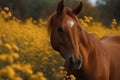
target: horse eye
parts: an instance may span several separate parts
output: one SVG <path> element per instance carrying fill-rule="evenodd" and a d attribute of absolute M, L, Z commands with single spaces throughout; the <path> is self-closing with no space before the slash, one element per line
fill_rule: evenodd
<path fill-rule="evenodd" d="M 81 27 L 78 26 L 78 30 L 81 31 Z"/>
<path fill-rule="evenodd" d="M 63 32 L 63 29 L 60 27 L 58 27 L 57 31 L 58 29 L 58 32 Z"/>

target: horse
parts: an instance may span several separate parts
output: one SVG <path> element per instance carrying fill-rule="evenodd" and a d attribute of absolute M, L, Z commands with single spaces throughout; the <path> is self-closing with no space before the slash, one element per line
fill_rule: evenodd
<path fill-rule="evenodd" d="M 64 66 L 66 70 L 69 75 L 72 74 L 76 77 L 76 80 L 120 80 L 120 35 L 109 35 L 104 37 L 100 39 L 97 38 L 94 34 L 90 33 L 83 29 L 78 19 L 78 15 L 81 11 L 83 6 L 82 2 L 79 2 L 78 6 L 73 9 L 70 8 L 65 6 L 64 4 L 64 0 L 61 0 L 58 5 L 56 10 L 51 16 L 48 22 L 48 31 L 50 38 L 50 42 L 53 49 L 59 52 L 61 56 L 65 59 L 65 64 Z M 70 79 L 65 79 L 68 80 Z"/>

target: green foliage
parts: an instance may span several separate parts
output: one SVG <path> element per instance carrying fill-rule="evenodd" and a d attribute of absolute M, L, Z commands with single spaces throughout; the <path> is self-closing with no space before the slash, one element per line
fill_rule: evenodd
<path fill-rule="evenodd" d="M 111 24 L 109 23 L 113 20 L 111 19 L 117 19 L 120 23 L 120 9 L 119 11 L 120 7 L 120 4 L 119 6 L 120 0 L 100 0 L 102 1 L 98 0 L 97 5 L 97 6 L 99 9 L 101 13 L 100 18 L 102 21 L 103 22 L 106 24 Z M 103 2 L 104 2 L 104 3 L 103 4 Z"/>
<path fill-rule="evenodd" d="M 51 15 L 51 13 L 52 13 L 56 10 L 58 3 L 60 0 L 51 0 L 53 1 L 49 0 L 0 0 L 0 4 L 1 2 L 0 6 L 3 7 L 1 6 L 5 7 L 5 6 L 9 7 L 12 12 L 13 15 L 22 20 L 26 19 L 30 17 L 31 17 L 38 20 L 40 18 L 45 18 Z M 99 10 L 98 12 L 97 8 L 93 7 L 92 5 L 87 2 L 87 0 L 83 0 L 82 3 L 83 1 L 83 9 L 81 15 L 82 17 L 86 15 L 87 16 L 92 16 L 96 19 L 99 18 Z M 64 0 L 65 4 L 65 6 L 69 6 L 69 7 L 73 8 L 77 6 L 79 2 L 79 0 L 71 0 L 67 1 L 69 0 Z"/>

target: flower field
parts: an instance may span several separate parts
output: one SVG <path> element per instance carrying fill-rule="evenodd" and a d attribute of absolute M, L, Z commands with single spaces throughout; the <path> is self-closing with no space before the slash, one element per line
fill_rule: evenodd
<path fill-rule="evenodd" d="M 65 79 L 61 76 L 66 76 L 66 72 L 62 71 L 63 69 L 64 60 L 63 59 L 59 54 L 52 49 L 49 41 L 49 37 L 47 31 L 47 19 L 45 20 L 41 19 L 40 18 L 38 22 L 34 20 L 31 18 L 28 19 L 24 22 L 21 21 L 12 16 L 10 10 L 9 12 L 9 8 L 5 7 L 3 11 L 0 12 L 0 80 L 63 80 Z M 111 22 L 110 28 L 106 28 L 101 22 L 94 22 L 93 18 L 85 16 L 83 19 L 79 19 L 83 28 L 87 30 L 90 33 L 94 34 L 99 38 L 101 38 L 103 36 L 113 34 L 120 34 L 120 25 L 118 25 L 116 20 L 114 18 Z M 71 75 L 71 77 L 70 75 L 71 80 L 75 80 L 75 77 Z"/>

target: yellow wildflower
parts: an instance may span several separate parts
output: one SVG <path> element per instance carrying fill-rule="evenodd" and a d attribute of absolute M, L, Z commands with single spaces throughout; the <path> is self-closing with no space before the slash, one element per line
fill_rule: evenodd
<path fill-rule="evenodd" d="M 18 53 L 13 53 L 11 54 L 14 59 L 18 59 L 19 57 Z"/>
<path fill-rule="evenodd" d="M 75 76 L 74 75 L 70 75 L 71 80 L 76 80 Z"/>
<path fill-rule="evenodd" d="M 12 17 L 12 13 L 10 12 L 8 12 L 7 15 L 8 17 Z"/>
<path fill-rule="evenodd" d="M 31 66 L 29 65 L 27 65 L 23 67 L 22 71 L 26 73 L 28 75 L 32 75 L 33 73 L 32 69 L 31 71 Z"/>
<path fill-rule="evenodd" d="M 2 54 L 1 56 L 0 54 L 0 61 L 6 61 L 7 59 L 7 55 L 6 54 Z"/>
<path fill-rule="evenodd" d="M 37 80 L 37 75 L 31 75 L 31 76 L 30 80 Z"/>
<path fill-rule="evenodd" d="M 64 70 L 65 68 L 61 66 L 62 67 L 59 67 L 60 70 Z"/>
<path fill-rule="evenodd" d="M 46 78 L 45 77 L 41 77 L 40 80 L 46 80 Z"/>
<path fill-rule="evenodd" d="M 88 19 L 83 20 L 87 23 L 90 23 L 90 20 Z"/>
<path fill-rule="evenodd" d="M 83 24 L 84 23 L 83 19 L 79 19 L 80 23 Z"/>
<path fill-rule="evenodd" d="M 9 78 L 14 78 L 15 74 L 14 70 L 10 67 L 8 67 L 6 68 L 8 75 Z"/>
<path fill-rule="evenodd" d="M 4 7 L 5 12 L 6 11 L 9 11 L 9 8 L 8 7 Z"/>
<path fill-rule="evenodd" d="M 93 19 L 93 17 L 88 17 L 91 22 Z"/>
<path fill-rule="evenodd" d="M 7 59 L 9 63 L 13 63 L 14 61 L 13 57 L 12 56 L 8 54 Z"/>
<path fill-rule="evenodd" d="M 21 65 L 17 64 L 13 64 L 11 67 L 14 69 L 18 70 L 22 70 L 22 69 Z"/>
<path fill-rule="evenodd" d="M 35 20 L 33 20 L 33 23 L 36 24 L 38 22 Z"/>
<path fill-rule="evenodd" d="M 12 48 L 10 44 L 6 43 L 5 45 L 4 43 L 4 47 L 7 48 L 5 49 L 9 51 L 13 49 Z"/>
<path fill-rule="evenodd" d="M 8 66 L 2 69 L 0 69 L 0 75 L 5 76 L 10 79 L 14 78 L 15 74 L 15 73 L 13 69 L 10 67 Z"/>
<path fill-rule="evenodd" d="M 24 80 L 20 77 L 15 77 L 14 80 Z"/>
<path fill-rule="evenodd" d="M 2 16 L 6 15 L 6 12 L 5 11 L 1 11 L 0 13 Z"/>
<path fill-rule="evenodd" d="M 38 72 L 37 75 L 39 78 L 39 80 L 46 80 L 46 78 L 44 77 L 42 72 Z"/>
<path fill-rule="evenodd" d="M 14 44 L 13 46 L 12 44 L 12 49 L 15 51 L 19 51 L 19 47 L 18 46 Z"/>

